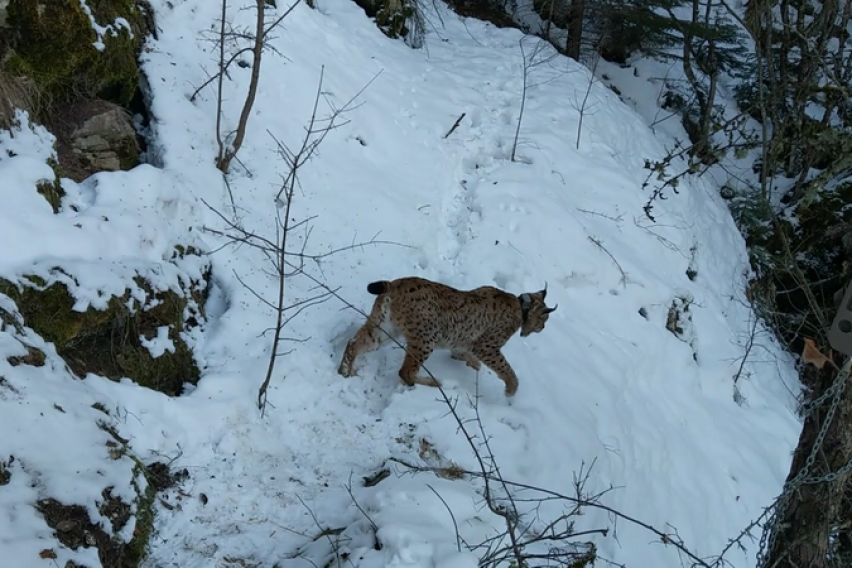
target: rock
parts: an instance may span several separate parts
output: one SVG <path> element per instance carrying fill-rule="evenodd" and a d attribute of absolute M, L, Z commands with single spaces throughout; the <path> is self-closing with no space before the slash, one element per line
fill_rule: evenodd
<path fill-rule="evenodd" d="M 75 529 L 79 526 L 79 522 L 76 520 L 63 520 L 58 522 L 56 526 L 56 530 L 60 532 L 69 532 Z"/>
<path fill-rule="evenodd" d="M 107 103 L 103 103 L 87 110 L 94 114 L 84 120 L 70 135 L 70 141 L 73 151 L 93 169 L 100 171 L 115 171 L 132 167 L 139 163 L 139 149 L 134 128 L 127 113 L 120 107 Z"/>
<path fill-rule="evenodd" d="M 159 391 L 170 396 L 180 396 L 185 383 L 196 384 L 201 374 L 191 350 L 183 335 L 203 323 L 208 277 L 206 271 L 199 281 L 191 277 L 174 289 L 163 287 L 136 276 L 122 295 L 111 297 L 105 309 L 100 310 L 90 307 L 84 311 L 74 310 L 76 301 L 67 284 L 55 280 L 51 283 L 36 275 L 25 276 L 16 281 L 0 279 L 0 293 L 14 300 L 24 324 L 53 345 L 74 374 L 82 378 L 91 373 L 118 381 L 128 377 L 141 386 Z M 197 256 L 193 248 L 181 248 L 170 262 L 183 263 L 183 257 Z M 150 341 L 161 336 L 171 346 L 160 352 L 152 351 Z M 51 278 L 65 273 L 61 268 L 50 270 Z M 36 353 L 33 360 L 20 362 L 33 365 L 39 362 Z"/>
<path fill-rule="evenodd" d="M 129 170 L 140 163 L 139 156 L 140 149 L 137 136 L 129 115 L 124 109 L 112 103 L 97 100 L 81 102 L 63 106 L 57 114 L 63 118 L 51 122 L 50 129 L 57 137 L 56 148 L 61 175 L 80 182 L 95 172 L 106 171 Z"/>

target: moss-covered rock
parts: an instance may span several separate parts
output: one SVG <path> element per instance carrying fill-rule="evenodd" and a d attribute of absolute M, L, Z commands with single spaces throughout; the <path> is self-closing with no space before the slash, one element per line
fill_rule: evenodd
<path fill-rule="evenodd" d="M 180 334 L 201 323 L 206 292 L 206 282 L 193 282 L 189 288 L 181 291 L 157 289 L 141 277 L 133 279 L 138 287 L 134 295 L 129 289 L 121 296 L 111 297 L 103 310 L 90 308 L 81 312 L 73 310 L 75 299 L 64 282 L 55 281 L 49 284 L 38 276 L 28 276 L 15 283 L 0 279 L 0 291 L 15 301 L 25 324 L 47 341 L 54 343 L 57 351 L 76 375 L 81 377 L 91 373 L 117 380 L 127 377 L 141 385 L 173 396 L 180 395 L 185 383 L 195 384 L 201 376 L 191 350 Z M 165 332 L 172 345 L 156 357 L 145 344 Z M 146 297 L 144 303 L 138 300 L 140 289 Z"/>
<path fill-rule="evenodd" d="M 376 24 L 384 34 L 391 38 L 405 37 L 410 33 L 407 23 L 415 14 L 415 5 L 409 0 L 355 0 L 356 4 L 363 9 L 368 17 L 375 18 Z"/>
<path fill-rule="evenodd" d="M 53 529 L 58 540 L 65 546 L 72 549 L 95 547 L 99 561 L 104 568 L 137 568 L 146 557 L 153 526 L 155 513 L 154 508 L 158 490 L 149 477 L 149 468 L 134 458 L 136 465 L 134 469 L 135 479 L 132 485 L 137 496 L 135 500 L 136 511 L 134 516 L 130 505 L 112 494 L 112 486 L 104 489 L 98 511 L 110 521 L 109 533 L 100 523 L 94 523 L 85 507 L 73 504 L 65 504 L 53 498 L 40 499 L 36 504 L 36 508 L 43 516 L 47 525 Z M 135 516 L 135 524 L 132 538 L 126 542 L 116 536 Z M 163 464 L 152 464 L 159 467 Z"/>
<path fill-rule="evenodd" d="M 137 90 L 139 79 L 137 56 L 148 31 L 146 15 L 135 0 L 86 0 L 91 13 L 91 19 L 79 0 L 11 0 L 7 8 L 7 22 L 8 52 L 5 63 L 6 71 L 13 75 L 25 76 L 33 80 L 41 92 L 55 101 L 67 101 L 96 97 L 127 106 Z M 96 32 L 92 17 L 100 30 Z"/>

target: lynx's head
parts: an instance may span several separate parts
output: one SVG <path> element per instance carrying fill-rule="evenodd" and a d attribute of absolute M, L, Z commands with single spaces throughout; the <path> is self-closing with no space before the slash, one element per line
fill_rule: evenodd
<path fill-rule="evenodd" d="M 532 293 L 524 293 L 519 296 L 522 312 L 522 324 L 520 333 L 521 337 L 525 337 L 533 333 L 537 333 L 543 330 L 551 312 L 557 310 L 558 304 L 552 308 L 548 308 L 545 303 L 545 299 L 547 292 L 547 287 L 545 284 L 545 288 L 538 292 Z"/>

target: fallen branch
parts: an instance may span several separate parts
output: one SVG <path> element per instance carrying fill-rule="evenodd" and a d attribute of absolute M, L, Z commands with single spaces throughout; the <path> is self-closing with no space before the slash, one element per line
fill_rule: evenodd
<path fill-rule="evenodd" d="M 447 139 L 457 128 L 462 120 L 466 115 L 467 114 L 463 112 L 458 118 L 449 130 L 442 138 Z"/>
<path fill-rule="evenodd" d="M 591 236 L 587 238 L 601 250 L 607 254 L 616 265 L 621 275 L 620 283 L 626 288 L 628 278 L 626 273 L 623 269 L 620 264 L 610 252 L 605 248 L 600 240 Z"/>

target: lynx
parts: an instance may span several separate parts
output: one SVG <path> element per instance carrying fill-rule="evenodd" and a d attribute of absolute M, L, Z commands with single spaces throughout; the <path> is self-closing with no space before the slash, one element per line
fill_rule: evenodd
<path fill-rule="evenodd" d="M 345 377 L 354 375 L 353 365 L 360 354 L 378 349 L 390 337 L 404 336 L 407 351 L 398 375 L 406 385 L 420 384 L 440 387 L 438 380 L 419 376 L 419 369 L 435 349 L 450 349 L 452 359 L 463 361 L 470 367 L 478 371 L 483 363 L 498 375 L 505 385 L 505 396 L 513 397 L 519 385 L 516 374 L 500 350 L 517 330 L 522 337 L 543 331 L 550 314 L 559 306 L 549 308 L 545 305 L 546 287 L 539 292 L 514 295 L 488 285 L 464 292 L 443 284 L 416 277 L 408 277 L 389 281 L 376 281 L 367 286 L 368 292 L 377 296 L 366 322 L 348 343 L 338 373 Z"/>

